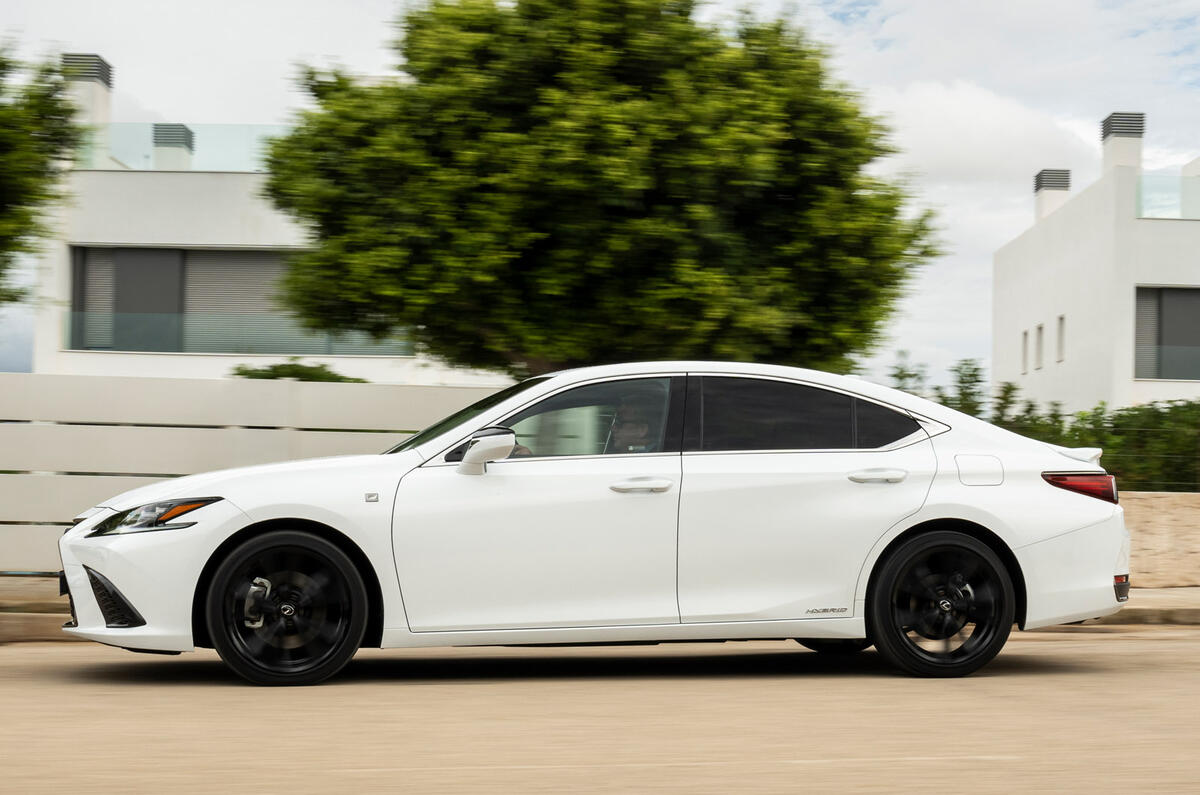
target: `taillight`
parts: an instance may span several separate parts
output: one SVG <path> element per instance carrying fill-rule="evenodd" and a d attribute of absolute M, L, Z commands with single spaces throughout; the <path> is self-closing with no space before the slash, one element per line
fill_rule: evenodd
<path fill-rule="evenodd" d="M 1041 474 L 1045 481 L 1057 487 L 1110 502 L 1114 504 L 1118 503 L 1118 495 L 1114 477 L 1106 474 L 1088 473 L 1061 473 L 1045 472 Z"/>

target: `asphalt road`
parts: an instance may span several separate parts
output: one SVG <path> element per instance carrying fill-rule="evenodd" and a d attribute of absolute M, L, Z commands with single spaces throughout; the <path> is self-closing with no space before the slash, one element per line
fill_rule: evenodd
<path fill-rule="evenodd" d="M 1196 627 L 1098 627 L 1016 634 L 1000 657 L 980 673 L 961 680 L 919 680 L 893 675 L 873 652 L 835 660 L 780 641 L 600 648 L 470 649 L 364 652 L 333 682 L 310 688 L 258 688 L 242 684 L 209 652 L 172 657 L 143 656 L 92 644 L 16 644 L 0 647 L 0 792 L 36 791 L 441 792 L 704 792 L 887 791 L 962 793 L 1066 790 L 1200 792 L 1200 628 Z"/>

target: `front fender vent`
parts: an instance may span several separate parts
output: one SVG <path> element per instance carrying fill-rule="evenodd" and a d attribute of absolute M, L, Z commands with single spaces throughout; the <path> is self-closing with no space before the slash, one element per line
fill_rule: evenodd
<path fill-rule="evenodd" d="M 107 628 L 131 628 L 145 625 L 145 620 L 111 582 L 102 575 L 84 565 L 93 592 L 106 624 Z"/>

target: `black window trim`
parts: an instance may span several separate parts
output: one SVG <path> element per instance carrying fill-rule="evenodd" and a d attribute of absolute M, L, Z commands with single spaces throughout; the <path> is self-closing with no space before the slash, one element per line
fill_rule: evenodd
<path fill-rule="evenodd" d="M 603 383 L 639 379 L 669 379 L 668 413 L 664 438 L 664 450 L 651 453 L 615 453 L 566 456 L 525 456 L 504 460 L 503 463 L 539 461 L 634 458 L 642 459 L 667 455 L 680 456 L 682 450 L 686 393 L 686 372 L 651 372 L 613 376 L 606 376 L 565 384 L 560 388 L 537 396 L 505 412 L 503 416 L 473 426 L 469 432 L 422 463 L 421 467 L 457 466 L 459 461 L 446 461 L 445 457 L 461 445 L 467 442 L 478 429 L 500 425 L 506 418 L 572 389 Z"/>
<path fill-rule="evenodd" d="M 938 422 L 939 429 L 932 433 L 926 426 L 931 421 L 904 408 L 833 386 L 806 380 L 770 375 L 705 371 L 688 373 L 686 416 L 683 451 L 684 455 L 798 454 L 807 453 L 866 453 L 889 452 L 919 443 L 950 428 Z M 911 418 L 918 426 L 917 430 L 886 445 L 872 448 L 820 448 L 750 449 L 707 451 L 692 448 L 698 445 L 702 437 L 701 429 L 702 407 L 701 379 L 705 377 L 740 378 L 765 381 L 773 381 L 819 389 L 877 405 Z M 851 411 L 851 423 L 857 423 L 857 411 Z M 858 438 L 852 426 L 852 438 Z"/>

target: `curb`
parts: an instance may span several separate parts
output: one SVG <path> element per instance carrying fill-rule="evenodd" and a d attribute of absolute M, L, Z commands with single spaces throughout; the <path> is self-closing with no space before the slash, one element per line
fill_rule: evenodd
<path fill-rule="evenodd" d="M 70 616 L 60 613 L 24 613 L 6 612 L 0 614 L 0 644 L 19 642 L 79 642 L 84 639 L 72 636 L 62 630 L 62 625 Z"/>
<path fill-rule="evenodd" d="M 1098 624 L 1125 625 L 1137 625 L 1141 624 L 1158 625 L 1170 624 L 1175 625 L 1200 625 L 1200 608 L 1175 607 L 1171 608 L 1147 608 L 1134 606 L 1124 608 L 1118 613 L 1088 622 Z"/>

